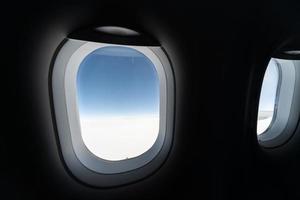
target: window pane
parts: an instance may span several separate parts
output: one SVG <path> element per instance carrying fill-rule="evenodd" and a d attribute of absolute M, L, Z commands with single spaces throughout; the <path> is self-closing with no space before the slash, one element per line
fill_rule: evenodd
<path fill-rule="evenodd" d="M 257 135 L 261 134 L 266 131 L 269 127 L 271 123 L 274 116 L 275 107 L 276 101 L 276 97 L 277 89 L 278 85 L 279 75 L 277 64 L 275 60 L 271 59 L 266 70 L 264 77 L 260 96 L 259 107 L 258 115 L 257 128 Z"/>
<path fill-rule="evenodd" d="M 77 76 L 77 94 L 82 137 L 85 144 L 90 151 L 97 156 L 103 159 L 115 161 L 139 156 L 150 149 L 156 140 L 159 132 L 159 103 L 160 99 L 159 92 L 159 79 L 154 65 L 145 55 L 134 49 L 126 47 L 112 46 L 97 49 L 91 53 L 84 59 L 80 65 Z"/>

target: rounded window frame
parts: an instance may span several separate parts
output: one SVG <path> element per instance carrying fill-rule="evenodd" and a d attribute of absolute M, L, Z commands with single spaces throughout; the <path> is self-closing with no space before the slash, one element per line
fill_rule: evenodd
<path fill-rule="evenodd" d="M 159 46 L 144 46 L 112 44 L 86 41 L 74 39 L 67 39 L 56 56 L 52 72 L 52 91 L 54 112 L 56 121 L 58 136 L 63 158 L 68 168 L 76 178 L 90 185 L 104 187 L 125 184 L 142 178 L 151 173 L 161 165 L 166 158 L 171 147 L 173 134 L 174 108 L 174 79 L 171 65 L 163 49 Z M 133 158 L 117 161 L 112 161 L 101 159 L 88 150 L 83 141 L 80 131 L 80 124 L 76 91 L 76 82 L 77 74 L 81 61 L 90 53 L 95 50 L 107 46 L 120 46 L 132 48 L 142 53 L 154 64 L 159 78 L 160 92 L 159 129 L 159 134 L 153 146 L 148 150 L 142 154 Z"/>
<path fill-rule="evenodd" d="M 258 142 L 262 147 L 267 148 L 274 148 L 279 146 L 283 144 L 289 140 L 292 136 L 297 126 L 299 119 L 300 102 L 299 104 L 300 96 L 300 69 L 296 67 L 294 63 L 290 63 L 295 61 L 293 60 L 275 56 L 270 59 L 274 59 L 279 73 L 276 95 L 274 111 L 273 117 L 272 121 L 267 129 L 262 133 L 257 136 Z"/>

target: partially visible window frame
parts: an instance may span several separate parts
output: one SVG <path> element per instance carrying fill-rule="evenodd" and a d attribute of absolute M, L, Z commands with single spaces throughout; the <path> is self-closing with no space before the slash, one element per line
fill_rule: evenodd
<path fill-rule="evenodd" d="M 268 135 L 268 132 L 276 120 L 275 120 L 277 113 L 278 103 L 280 88 L 281 87 L 282 75 L 281 67 L 279 63 L 276 59 L 272 58 L 270 59 L 274 59 L 274 61 L 278 75 L 278 81 L 277 79 L 275 98 L 272 119 L 269 125 L 265 131 L 260 134 L 258 134 L 259 138 L 260 136 L 267 133 Z M 263 76 L 266 76 L 266 73 L 267 69 L 265 71 L 265 75 Z M 262 92 L 262 87 L 260 93 L 261 94 Z M 262 84 L 263 86 L 263 83 Z"/>
<path fill-rule="evenodd" d="M 275 103 L 275 107 L 272 121 L 270 125 L 266 131 L 259 135 L 257 135 L 258 141 L 260 145 L 266 148 L 273 148 L 281 145 L 285 143 L 293 134 L 296 128 L 299 118 L 300 102 L 300 67 L 295 67 L 295 61 L 277 58 L 275 56 L 275 60 L 279 69 L 280 73 L 280 78 L 278 83 Z"/>

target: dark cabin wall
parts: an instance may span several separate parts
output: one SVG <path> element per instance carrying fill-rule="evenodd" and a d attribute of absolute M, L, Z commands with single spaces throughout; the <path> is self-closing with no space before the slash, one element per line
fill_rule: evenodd
<path fill-rule="evenodd" d="M 0 137 L 1 167 L 0 173 L 1 199 L 158 199 L 174 197 L 212 199 L 299 199 L 300 161 L 299 149 L 300 145 L 299 131 L 289 143 L 275 150 L 261 149 L 257 143 L 255 129 L 257 107 L 260 86 L 269 57 L 274 50 L 288 39 L 300 37 L 300 1 L 234 1 L 200 2 L 147 1 L 117 2 L 95 1 L 73 2 L 62 1 L 40 2 L 7 2 L 3 4 L 1 16 L 4 59 L 3 70 L 4 108 L 8 110 L 4 126 L 7 131 L 3 130 Z M 170 154 L 164 165 L 154 174 L 144 180 L 125 186 L 107 189 L 91 188 L 75 180 L 66 170 L 61 160 L 50 109 L 48 81 L 50 64 L 56 49 L 64 38 L 70 33 L 80 28 L 100 25 L 118 25 L 145 31 L 157 39 L 166 50 L 172 62 L 176 81 L 176 105 L 174 141 Z"/>

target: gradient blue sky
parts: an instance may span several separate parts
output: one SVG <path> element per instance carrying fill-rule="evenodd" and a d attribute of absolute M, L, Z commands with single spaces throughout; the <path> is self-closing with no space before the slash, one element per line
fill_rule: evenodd
<path fill-rule="evenodd" d="M 131 48 L 125 47 L 110 46 L 101 48 L 94 51 L 85 58 L 80 65 L 77 76 L 77 96 L 79 104 L 79 111 L 81 116 L 126 116 L 149 115 L 158 115 L 159 111 L 159 79 L 155 68 L 153 64 L 148 58 L 138 51 Z"/>
<path fill-rule="evenodd" d="M 274 60 L 272 59 L 271 59 L 268 66 L 264 76 L 263 84 L 262 86 L 260 99 L 259 110 L 266 111 L 272 111 L 274 108 L 276 98 L 276 94 L 279 77 L 278 69 Z"/>

